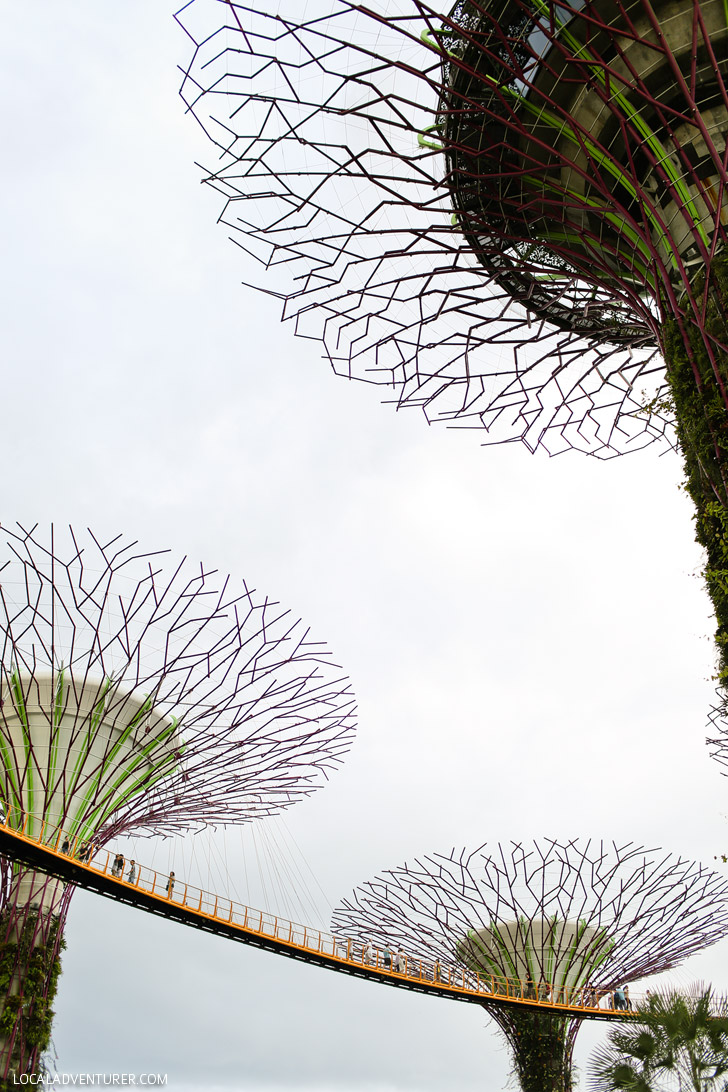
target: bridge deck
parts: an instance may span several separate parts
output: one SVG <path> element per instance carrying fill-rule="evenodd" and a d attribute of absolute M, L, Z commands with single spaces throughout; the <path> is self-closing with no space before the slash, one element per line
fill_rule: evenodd
<path fill-rule="evenodd" d="M 444 965 L 436 969 L 433 964 L 408 955 L 401 971 L 384 965 L 384 952 L 374 949 L 368 961 L 363 956 L 359 943 L 252 908 L 176 879 L 171 893 L 167 892 L 168 875 L 137 863 L 133 881 L 129 880 L 129 861 L 125 865 L 121 878 L 112 874 L 115 852 L 102 848 L 89 863 L 77 859 L 78 846 L 71 845 L 63 853 L 63 834 L 54 832 L 50 843 L 43 838 L 43 824 L 26 820 L 21 831 L 0 820 L 0 854 L 69 883 L 185 925 L 332 970 L 396 987 L 464 1002 L 513 1007 L 581 1019 L 620 1020 L 630 1017 L 626 1011 L 584 1004 L 584 990 L 575 991 L 576 997 L 567 997 L 564 988 L 540 989 L 541 997 L 526 995 L 526 985 Z M 38 833 L 28 831 L 37 826 Z"/>

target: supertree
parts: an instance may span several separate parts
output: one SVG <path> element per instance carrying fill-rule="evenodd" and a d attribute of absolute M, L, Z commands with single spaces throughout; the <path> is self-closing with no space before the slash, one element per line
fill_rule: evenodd
<path fill-rule="evenodd" d="M 560 842 L 545 839 L 534 843 L 514 843 L 426 856 L 383 873 L 359 887 L 335 909 L 332 926 L 336 932 L 365 944 L 369 940 L 383 947 L 402 947 L 409 956 L 430 960 L 435 968 L 454 967 L 484 973 L 502 981 L 520 982 L 521 996 L 561 1001 L 587 990 L 594 995 L 670 968 L 728 934 L 728 882 L 699 865 L 641 847 L 583 840 Z M 484 1007 L 494 1019 L 512 1051 L 514 1072 L 524 1092 L 567 1092 L 572 1086 L 572 1052 L 581 1020 L 513 1005 L 485 1002 Z"/>
<path fill-rule="evenodd" d="M 204 566 L 169 562 L 161 552 L 141 552 L 133 540 L 98 538 L 92 532 L 42 535 L 4 528 L 0 572 L 0 800 L 10 826 L 27 829 L 45 843 L 85 860 L 113 836 L 182 833 L 210 823 L 243 823 L 278 812 L 315 789 L 351 745 L 355 704 L 349 687 L 324 646 L 277 602 Z M 49 1040 L 64 925 L 72 889 L 29 868 L 3 860 L 0 891 L 0 1075 L 4 1082 L 36 1071 Z"/>
<path fill-rule="evenodd" d="M 317 7 L 282 1 L 273 12 L 229 0 L 215 5 L 226 26 L 211 33 L 206 0 L 197 0 L 178 16 L 196 46 L 182 86 L 184 100 L 217 146 L 217 162 L 204 164 L 208 182 L 227 199 L 222 218 L 241 247 L 281 274 L 274 285 L 298 334 L 320 339 L 335 371 L 390 386 L 398 406 L 422 406 L 429 417 L 484 430 L 486 442 L 516 441 L 554 453 L 570 447 L 607 457 L 676 435 L 686 462 L 687 486 L 697 506 L 697 537 L 707 551 L 706 581 L 717 613 L 720 682 L 728 682 L 728 481 L 727 234 L 728 18 L 723 0 L 459 0 L 455 2 L 322 0 Z"/>

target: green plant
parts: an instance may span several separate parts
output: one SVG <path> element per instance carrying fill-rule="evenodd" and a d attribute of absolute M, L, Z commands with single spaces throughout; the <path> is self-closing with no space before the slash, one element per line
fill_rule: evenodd
<path fill-rule="evenodd" d="M 571 1092 L 573 1085 L 573 1077 L 571 1060 L 575 1027 L 574 1021 L 548 1013 L 520 1011 L 486 1006 L 507 1041 L 513 1061 L 512 1074 L 522 1092 Z"/>
<path fill-rule="evenodd" d="M 685 486 L 695 505 L 695 538 L 707 551 L 707 563 L 703 573 L 716 615 L 717 627 L 715 637 L 718 650 L 718 680 L 724 690 L 728 685 L 728 411 L 727 404 L 728 378 L 728 326 L 725 319 L 728 306 L 728 258 L 716 257 L 707 271 L 703 268 L 693 281 L 684 319 L 666 318 L 661 329 L 679 443 L 683 454 L 686 477 Z M 691 315 L 701 315 L 700 323 L 691 321 Z"/>
<path fill-rule="evenodd" d="M 36 1073 L 42 1053 L 49 1047 L 54 1012 L 52 1007 L 61 970 L 61 954 L 66 944 L 60 933 L 60 918 L 56 915 L 37 911 L 24 912 L 19 921 L 13 909 L 7 909 L 0 917 L 0 935 L 6 938 L 0 945 L 0 1037 L 6 1041 L 10 1071 L 15 1074 Z"/>
<path fill-rule="evenodd" d="M 627 1092 L 724 1092 L 728 1087 L 728 1017 L 725 1003 L 715 998 L 710 988 L 701 987 L 692 995 L 684 995 L 674 991 L 653 995 L 647 1003 L 636 1008 L 635 1021 L 612 1031 L 606 1044 L 593 1056 L 590 1066 L 590 1086 L 593 1092 L 613 1092 L 618 1089 Z"/>

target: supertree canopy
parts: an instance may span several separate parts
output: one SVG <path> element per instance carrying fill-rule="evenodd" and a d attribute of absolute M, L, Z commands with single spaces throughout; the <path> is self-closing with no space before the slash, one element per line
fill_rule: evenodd
<path fill-rule="evenodd" d="M 728 465 L 728 266 L 727 239 L 728 18 L 723 0 L 459 0 L 454 5 L 423 0 L 322 0 L 314 6 L 281 0 L 272 12 L 229 0 L 222 4 L 197 0 L 179 16 L 196 47 L 181 90 L 187 104 L 218 148 L 217 161 L 206 163 L 207 181 L 226 197 L 223 218 L 241 247 L 281 273 L 274 283 L 299 334 L 320 338 L 336 371 L 389 386 L 398 406 L 421 405 L 429 417 L 483 430 L 488 442 L 519 440 L 552 453 L 571 447 L 608 457 L 676 434 L 685 459 L 688 489 L 697 506 L 697 538 L 707 551 L 706 581 L 717 613 L 721 684 L 728 682 Z"/>
<path fill-rule="evenodd" d="M 24 827 L 44 842 L 85 859 L 113 836 L 181 832 L 210 823 L 242 823 L 277 812 L 314 790 L 350 746 L 354 728 L 354 701 L 347 681 L 306 627 L 274 601 L 211 570 L 182 561 L 171 565 L 163 553 L 141 553 L 135 542 L 69 533 L 44 540 L 33 531 L 3 529 L 4 548 L 0 566 L 0 801 L 11 826 Z M 0 891 L 0 1077 L 33 1072 L 49 1038 L 64 923 L 71 891 L 60 882 L 26 867 L 4 863 Z"/>
<path fill-rule="evenodd" d="M 556 1002 L 583 990 L 597 994 L 669 968 L 728 934 L 728 885 L 723 878 L 696 864 L 629 844 L 622 846 L 586 840 L 563 842 L 544 840 L 465 851 L 430 855 L 385 872 L 359 887 L 334 910 L 333 929 L 341 935 L 387 947 L 403 948 L 409 956 L 431 961 L 435 966 L 473 969 L 503 981 L 519 981 L 525 998 L 540 991 Z M 515 1072 L 524 1092 L 567 1092 L 572 1086 L 572 1051 L 580 1020 L 490 1003 L 484 1004 L 511 1046 Z"/>

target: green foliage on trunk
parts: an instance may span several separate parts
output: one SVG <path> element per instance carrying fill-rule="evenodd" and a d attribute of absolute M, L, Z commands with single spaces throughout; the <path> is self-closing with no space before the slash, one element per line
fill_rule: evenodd
<path fill-rule="evenodd" d="M 508 1028 L 500 1024 L 513 1054 L 513 1072 L 517 1079 L 522 1092 L 572 1092 L 571 1045 L 568 1038 L 569 1019 L 548 1014 L 512 1012 L 508 1020 Z"/>
<path fill-rule="evenodd" d="M 715 258 L 709 271 L 702 270 L 693 281 L 691 292 L 701 320 L 681 322 L 671 317 L 663 323 L 662 338 L 674 408 L 678 438 L 685 462 L 686 488 L 696 507 L 696 539 L 708 552 L 704 575 L 717 620 L 718 678 L 722 689 L 728 689 L 728 411 L 725 394 L 728 389 L 728 354 L 715 342 L 728 343 L 728 258 Z"/>
<path fill-rule="evenodd" d="M 39 921 L 39 911 L 20 912 L 21 925 L 11 920 L 19 912 L 13 908 L 0 915 L 0 936 L 9 937 L 0 946 L 0 1036 L 7 1042 L 12 1039 L 9 1072 L 18 1074 L 37 1073 L 41 1055 L 49 1046 L 54 1012 L 52 1007 L 57 990 L 61 967 L 60 953 L 65 947 L 65 941 L 59 934 L 60 922 L 56 914 Z M 7 1083 L 0 1080 L 0 1090 Z"/>

